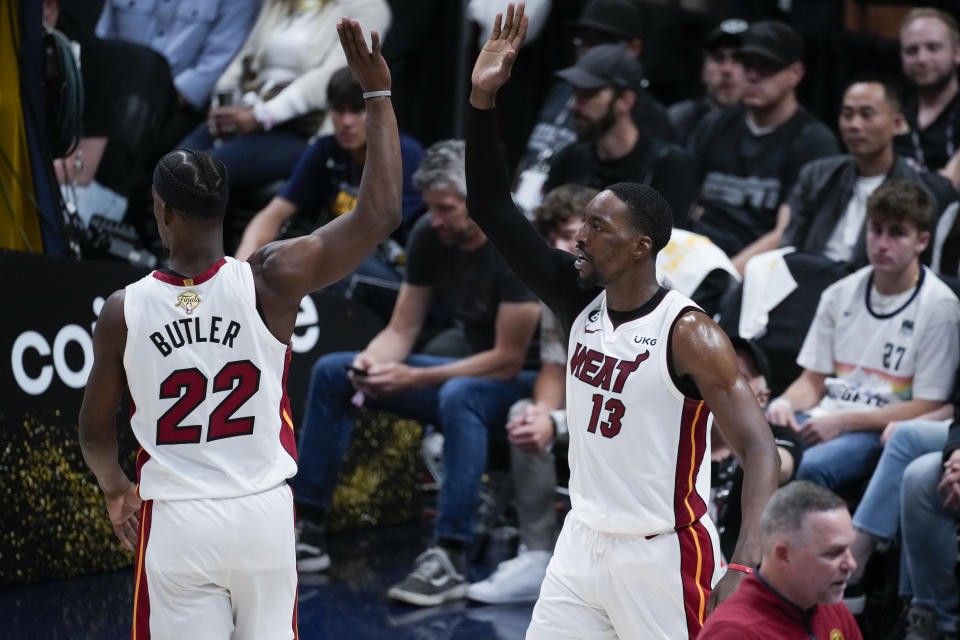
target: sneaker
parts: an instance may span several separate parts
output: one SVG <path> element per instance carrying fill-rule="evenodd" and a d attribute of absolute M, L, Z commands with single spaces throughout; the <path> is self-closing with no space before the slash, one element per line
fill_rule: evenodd
<path fill-rule="evenodd" d="M 845 588 L 843 594 L 843 601 L 852 615 L 861 615 L 865 608 L 866 598 L 865 589 L 861 584 L 853 583 L 848 583 Z"/>
<path fill-rule="evenodd" d="M 467 597 L 472 600 L 490 604 L 513 603 L 531 603 L 536 601 L 552 554 L 548 551 L 531 551 L 521 550 L 516 557 L 500 563 L 495 571 L 485 580 L 470 585 L 467 592 Z"/>
<path fill-rule="evenodd" d="M 955 638 L 953 634 L 939 631 L 936 625 L 933 611 L 921 607 L 911 606 L 907 614 L 908 627 L 904 640 L 945 640 Z"/>
<path fill-rule="evenodd" d="M 429 548 L 416 559 L 413 569 L 404 580 L 390 588 L 387 595 L 393 599 L 419 606 L 436 606 L 446 601 L 464 598 L 468 588 L 464 571 L 465 560 L 461 557 L 452 557 L 448 551 L 441 547 L 437 546 Z"/>
<path fill-rule="evenodd" d="M 296 548 L 297 570 L 306 573 L 324 571 L 330 567 L 330 557 L 327 551 L 327 547 L 324 528 L 307 520 L 299 519 L 296 523 Z"/>

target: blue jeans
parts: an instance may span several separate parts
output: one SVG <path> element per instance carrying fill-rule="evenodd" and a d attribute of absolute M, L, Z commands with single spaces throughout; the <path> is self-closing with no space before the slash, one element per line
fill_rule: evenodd
<path fill-rule="evenodd" d="M 941 450 L 946 440 L 949 422 L 941 421 L 912 420 L 901 423 L 885 446 L 865 493 L 853 517 L 854 526 L 876 537 L 886 540 L 893 540 L 897 535 L 900 524 L 900 489 L 907 466 L 917 458 L 928 453 Z"/>
<path fill-rule="evenodd" d="M 298 135 L 288 131 L 277 129 L 266 132 L 261 132 L 221 141 L 216 147 L 214 141 L 207 128 L 206 123 L 202 123 L 180 142 L 178 146 L 207 152 L 222 161 L 227 168 L 231 186 L 238 191 L 247 191 L 280 180 L 287 180 L 300 156 L 307 148 L 307 140 Z"/>
<path fill-rule="evenodd" d="M 805 450 L 799 467 L 796 474 L 797 479 L 810 481 L 835 491 L 862 480 L 868 478 L 873 470 L 882 449 L 879 432 L 850 432 L 841 435 L 829 441 L 817 444 Z"/>
<path fill-rule="evenodd" d="M 960 593 L 954 571 L 957 560 L 957 524 L 953 515 L 943 511 L 943 496 L 936 490 L 943 473 L 941 451 L 936 451 L 919 457 L 906 468 L 901 491 L 901 523 L 903 546 L 903 563 L 905 570 L 901 572 L 900 594 L 913 596 L 912 604 L 934 612 L 938 628 L 942 631 L 957 631 Z"/>
<path fill-rule="evenodd" d="M 503 430 L 508 410 L 514 402 L 531 394 L 537 371 L 522 371 L 514 380 L 506 381 L 470 377 L 454 378 L 437 387 L 418 389 L 368 401 L 367 406 L 387 411 L 425 423 L 433 423 L 444 432 L 443 459 L 445 474 L 438 498 L 438 513 L 435 528 L 436 537 L 471 542 L 482 476 L 486 463 L 489 428 Z M 307 409 L 298 446 L 299 472 L 292 482 L 298 502 L 321 508 L 329 506 L 349 444 L 354 423 L 350 399 L 355 392 L 347 377 L 347 368 L 356 356 L 351 351 L 324 355 L 314 365 L 308 395 Z M 452 362 L 452 358 L 414 354 L 405 360 L 405 364 L 415 367 L 435 366 Z"/>

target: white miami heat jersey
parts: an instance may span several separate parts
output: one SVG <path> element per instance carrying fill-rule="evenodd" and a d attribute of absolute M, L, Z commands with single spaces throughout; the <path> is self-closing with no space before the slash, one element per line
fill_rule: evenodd
<path fill-rule="evenodd" d="M 123 360 L 131 398 L 131 425 L 141 447 L 137 457 L 138 490 L 141 498 L 168 500 L 234 497 L 269 490 L 296 473 L 296 448 L 285 385 L 290 351 L 269 332 L 257 311 L 254 280 L 249 264 L 225 257 L 195 279 L 181 279 L 156 271 L 125 288 L 124 315 L 128 332 Z"/>
<path fill-rule="evenodd" d="M 684 309 L 698 308 L 692 301 L 675 291 L 669 291 L 647 314 L 615 327 L 607 314 L 606 291 L 585 307 L 575 321 L 570 332 L 566 394 L 569 435 L 570 491 L 574 516 L 596 531 L 616 534 L 647 535 L 682 529 L 705 516 L 710 483 L 709 451 L 710 410 L 702 400 L 686 397 L 672 380 L 669 363 L 669 338 L 674 322 Z"/>

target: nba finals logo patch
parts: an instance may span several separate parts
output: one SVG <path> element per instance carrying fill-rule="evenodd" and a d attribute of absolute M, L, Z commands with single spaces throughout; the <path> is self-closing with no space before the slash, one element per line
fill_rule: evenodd
<path fill-rule="evenodd" d="M 188 315 L 193 313 L 194 309 L 200 304 L 201 300 L 198 294 L 192 291 L 188 291 L 178 295 L 175 307 L 183 308 Z"/>
<path fill-rule="evenodd" d="M 844 636 L 839 629 L 832 629 L 830 635 L 830 640 L 845 640 Z"/>

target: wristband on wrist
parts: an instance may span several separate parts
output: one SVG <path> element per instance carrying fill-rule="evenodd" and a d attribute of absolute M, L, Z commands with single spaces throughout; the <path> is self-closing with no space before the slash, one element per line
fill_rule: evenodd
<path fill-rule="evenodd" d="M 738 571 L 747 574 L 751 574 L 755 571 L 751 568 L 743 565 L 732 563 L 727 564 L 728 569 Z"/>
<path fill-rule="evenodd" d="M 365 100 L 377 97 L 389 97 L 392 95 L 391 90 L 378 90 L 376 91 L 371 91 L 363 92 L 362 96 Z"/>

